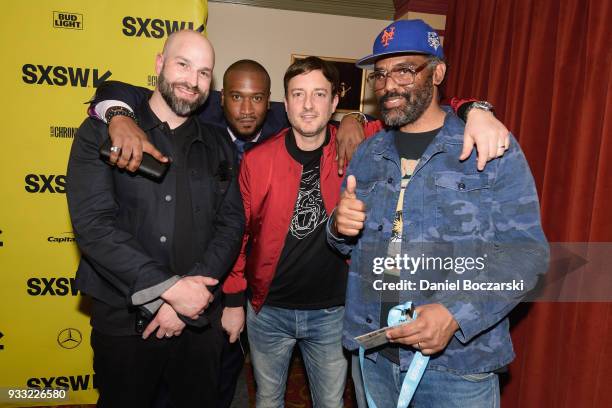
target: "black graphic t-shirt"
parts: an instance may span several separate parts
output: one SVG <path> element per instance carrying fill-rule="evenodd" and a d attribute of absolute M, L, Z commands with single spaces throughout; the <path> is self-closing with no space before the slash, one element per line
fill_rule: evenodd
<path fill-rule="evenodd" d="M 394 257 L 401 246 L 403 229 L 403 217 L 402 213 L 405 190 L 416 168 L 421 157 L 440 129 L 436 129 L 431 131 L 419 133 L 406 133 L 398 130 L 395 134 L 395 144 L 400 158 L 402 175 L 400 196 L 397 203 L 396 210 L 388 256 Z M 391 308 L 399 304 L 399 292 L 387 292 L 382 295 L 383 300 L 381 307 L 381 327 L 387 326 L 387 320 L 388 314 Z M 389 359 L 399 365 L 399 347 L 397 343 L 388 345 L 381 350 L 382 354 Z M 399 270 L 396 269 L 386 270 L 383 276 L 383 282 L 389 282 L 398 283 L 400 280 Z"/>
<path fill-rule="evenodd" d="M 323 148 L 329 141 L 329 134 L 321 147 L 313 151 L 302 151 L 297 147 L 293 133 L 289 131 L 285 140 L 286 147 L 293 159 L 300 163 L 303 167 L 299 190 L 290 225 L 272 284 L 265 304 L 272 306 L 294 309 L 323 309 L 344 304 L 347 274 L 347 265 L 343 257 L 330 248 L 326 239 L 325 226 L 328 219 L 321 193 L 320 182 L 320 164 Z"/>

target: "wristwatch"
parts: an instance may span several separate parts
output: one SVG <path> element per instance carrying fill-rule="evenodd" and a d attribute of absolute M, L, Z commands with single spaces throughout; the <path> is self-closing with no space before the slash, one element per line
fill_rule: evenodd
<path fill-rule="evenodd" d="M 466 107 L 463 111 L 461 116 L 464 121 L 467 122 L 467 118 L 469 113 L 472 109 L 477 109 L 487 111 L 493 113 L 494 113 L 494 106 L 490 103 L 486 101 L 473 101 L 475 102 L 470 102 L 466 103 Z"/>
<path fill-rule="evenodd" d="M 107 123 L 108 124 L 109 124 L 111 119 L 116 116 L 125 116 L 130 118 L 137 122 L 137 120 L 135 114 L 130 110 L 124 107 L 120 106 L 113 106 L 109 108 L 108 108 L 105 114 L 105 119 Z"/>

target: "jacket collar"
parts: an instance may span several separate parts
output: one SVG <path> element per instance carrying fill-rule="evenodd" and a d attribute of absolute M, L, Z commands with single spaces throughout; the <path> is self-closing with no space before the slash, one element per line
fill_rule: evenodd
<path fill-rule="evenodd" d="M 146 132 L 151 130 L 160 126 L 164 123 L 158 118 L 152 110 L 149 104 L 149 100 L 145 98 L 135 109 L 135 114 L 138 119 L 138 123 L 142 130 Z"/>
<path fill-rule="evenodd" d="M 149 100 L 145 98 L 135 109 L 135 114 L 138 119 L 138 123 L 142 130 L 146 132 L 162 126 L 168 126 L 166 122 L 162 122 L 155 114 L 152 110 L 149 104 Z M 187 120 L 193 120 L 196 122 L 196 126 L 198 130 L 197 134 L 193 135 L 193 139 L 204 143 L 208 145 L 207 138 L 204 138 L 202 129 L 203 125 L 197 117 L 192 116 Z"/>
<path fill-rule="evenodd" d="M 321 173 L 324 179 L 333 171 L 337 174 L 337 164 L 336 157 L 337 153 L 336 144 L 336 137 L 337 127 L 328 124 L 327 131 L 330 137 L 327 145 L 323 147 L 323 152 L 322 156 L 321 167 L 325 171 Z M 328 165 L 331 163 L 333 165 Z"/>
<path fill-rule="evenodd" d="M 443 126 L 440 131 L 435 137 L 423 154 L 421 161 L 426 162 L 432 156 L 438 153 L 447 151 L 445 145 L 452 144 L 461 144 L 463 140 L 463 136 L 464 124 L 458 117 L 451 112 L 447 112 Z M 394 129 L 385 129 L 380 137 L 374 141 L 373 150 L 374 154 L 381 155 L 386 158 L 400 162 L 395 145 L 394 137 L 395 133 Z"/>
<path fill-rule="evenodd" d="M 331 174 L 337 174 L 336 147 L 336 138 L 337 126 L 327 124 L 327 131 L 330 136 L 329 141 L 326 146 L 323 147 L 321 162 L 321 176 L 323 180 Z M 278 149 L 289 157 L 291 157 L 285 146 L 285 138 L 288 132 L 293 130 L 290 128 L 285 128 L 272 138 L 271 140 L 275 140 L 276 145 L 276 149 Z M 297 163 L 295 160 L 291 159 L 291 163 Z M 345 171 L 348 164 L 345 164 Z"/>
<path fill-rule="evenodd" d="M 322 155 L 324 160 L 328 157 L 335 158 L 336 152 L 335 140 L 336 136 L 337 127 L 333 125 L 327 124 L 327 131 L 329 135 L 329 142 L 323 147 L 323 151 Z M 283 140 L 279 147 L 285 150 L 284 139 L 289 132 L 292 132 L 292 128 L 291 127 L 281 130 L 276 136 L 275 134 L 274 138 L 282 138 Z"/>

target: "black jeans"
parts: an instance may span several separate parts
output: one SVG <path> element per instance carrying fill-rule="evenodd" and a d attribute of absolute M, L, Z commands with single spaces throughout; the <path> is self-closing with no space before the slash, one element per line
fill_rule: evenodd
<path fill-rule="evenodd" d="M 219 387 L 219 392 L 217 408 L 230 408 L 235 394 L 236 386 L 244 364 L 246 352 L 248 351 L 248 339 L 246 335 L 246 326 L 245 329 L 236 342 L 230 344 L 228 336 L 225 337 L 223 346 Z"/>
<path fill-rule="evenodd" d="M 151 407 L 157 394 L 158 388 L 162 382 L 166 385 L 171 403 L 175 408 L 215 407 L 218 399 L 218 379 L 224 338 L 219 321 L 215 319 L 210 326 L 200 329 L 185 328 L 179 337 L 158 339 L 153 335 L 144 341 L 140 336 L 110 336 L 92 329 L 91 342 L 94 353 L 94 370 L 96 374 L 96 381 L 100 396 L 97 406 L 101 408 L 147 408 Z"/>

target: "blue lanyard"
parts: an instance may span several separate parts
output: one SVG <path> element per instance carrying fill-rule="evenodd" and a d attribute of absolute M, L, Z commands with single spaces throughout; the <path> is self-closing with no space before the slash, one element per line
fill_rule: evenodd
<path fill-rule="evenodd" d="M 406 408 L 410 402 L 423 375 L 429 360 L 429 356 L 423 356 L 420 351 L 416 351 L 403 381 L 397 405 L 397 408 Z M 388 326 L 394 326 L 412 320 L 405 312 L 411 308 L 412 302 L 407 302 L 392 308 L 389 312 L 387 322 Z M 375 403 L 368 390 L 364 373 L 364 360 L 365 348 L 359 347 L 359 357 L 364 388 L 368 405 L 371 408 L 377 408 Z M 416 311 L 413 318 L 417 317 Z M 379 358 L 385 358 L 380 355 Z"/>

